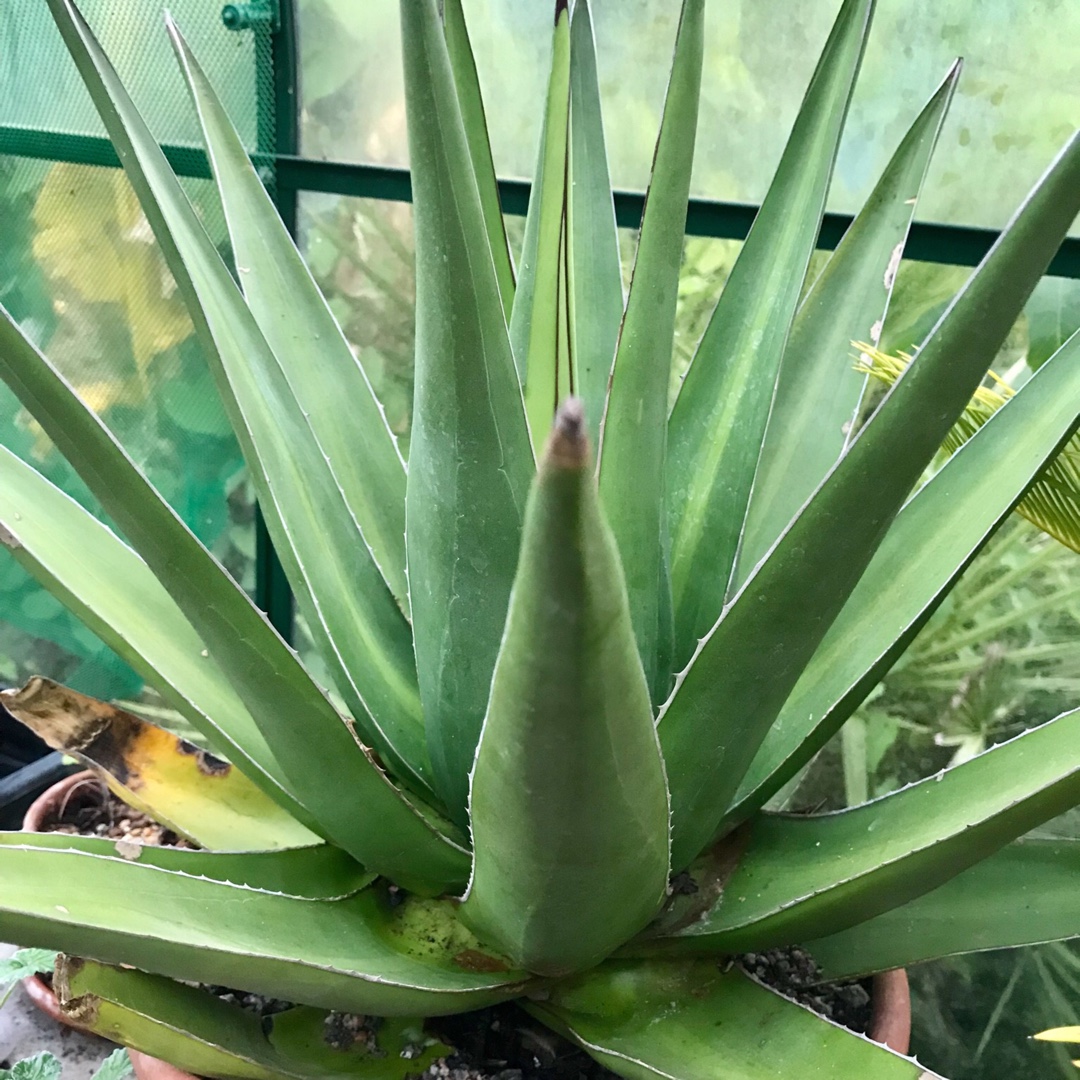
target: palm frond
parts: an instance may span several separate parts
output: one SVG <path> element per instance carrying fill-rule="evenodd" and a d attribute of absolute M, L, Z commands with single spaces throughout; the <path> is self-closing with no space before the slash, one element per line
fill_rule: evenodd
<path fill-rule="evenodd" d="M 1080 552 L 1080 435 L 1075 435 L 1042 471 L 1015 511 L 1071 550 Z M 951 455 L 967 442 L 1016 391 L 1001 378 L 990 371 L 988 384 L 979 388 L 944 441 L 942 449 Z M 861 351 L 855 370 L 870 375 L 890 387 L 913 360 L 911 355 L 901 352 L 893 356 L 865 342 L 854 342 L 854 347 Z"/>

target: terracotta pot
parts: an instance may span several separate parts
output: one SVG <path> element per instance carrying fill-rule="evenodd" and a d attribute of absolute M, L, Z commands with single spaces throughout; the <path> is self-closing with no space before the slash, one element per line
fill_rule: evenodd
<path fill-rule="evenodd" d="M 67 802 L 77 789 L 89 783 L 96 785 L 102 784 L 91 770 L 86 770 L 68 776 L 45 790 L 27 809 L 22 822 L 22 830 L 33 832 L 43 831 L 45 823 L 61 814 Z M 36 1006 L 53 1019 L 67 1026 L 76 1027 L 62 1012 L 52 988 L 39 976 L 30 976 L 22 980 L 23 989 Z"/>
<path fill-rule="evenodd" d="M 868 1037 L 874 1041 L 885 1045 L 895 1052 L 905 1055 L 909 1053 L 911 1026 L 911 1005 L 909 984 L 905 969 L 896 969 L 876 974 L 873 978 L 871 996 L 872 1014 Z"/>
<path fill-rule="evenodd" d="M 23 818 L 22 830 L 35 832 L 42 831 L 45 824 L 51 819 L 60 815 L 76 789 L 88 784 L 104 788 L 103 782 L 89 769 L 68 776 L 49 787 L 30 804 Z"/>
<path fill-rule="evenodd" d="M 49 788 L 32 803 L 24 816 L 22 826 L 24 831 L 41 831 L 44 825 L 61 814 L 66 803 L 77 789 L 86 784 L 104 786 L 92 771 L 87 770 L 69 776 Z M 134 1050 L 128 1050 L 137 1080 L 198 1080 L 194 1076 L 166 1062 Z M 53 989 L 39 977 L 32 976 L 21 981 L 25 992 L 35 1005 L 54 1020 L 69 1027 L 78 1027 L 63 1013 Z"/>
<path fill-rule="evenodd" d="M 196 1077 L 164 1061 L 131 1049 L 127 1050 L 137 1080 L 199 1080 Z"/>
<path fill-rule="evenodd" d="M 911 1023 L 910 991 L 906 973 L 902 968 L 876 974 L 872 981 L 872 1014 L 868 1038 L 906 1056 L 909 1050 Z M 101 784 L 93 771 L 87 770 L 70 776 L 49 788 L 30 805 L 23 819 L 24 831 L 40 831 L 47 820 L 60 814 L 65 803 L 77 788 L 87 783 Z M 137 1080 L 198 1080 L 194 1076 L 166 1062 L 134 1050 L 128 1050 Z M 63 1013 L 51 988 L 39 977 L 33 976 L 23 980 L 23 986 L 28 996 L 42 1011 L 62 1024 L 75 1027 Z"/>

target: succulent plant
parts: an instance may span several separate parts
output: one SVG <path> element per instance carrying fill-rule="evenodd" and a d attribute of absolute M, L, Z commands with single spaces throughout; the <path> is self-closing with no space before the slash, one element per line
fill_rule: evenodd
<path fill-rule="evenodd" d="M 209 84 L 175 26 L 168 27 L 197 108 L 231 236 L 235 276 L 208 237 L 159 148 L 71 0 L 48 0 L 186 302 L 246 458 L 270 532 L 333 687 L 324 689 L 140 474 L 108 431 L 11 320 L 0 321 L 0 373 L 82 476 L 119 532 L 114 533 L 8 452 L 0 456 L 0 511 L 5 545 L 201 733 L 212 756 L 129 713 L 38 678 L 3 698 L 14 715 L 102 772 L 120 795 L 202 846 L 192 851 L 54 834 L 0 835 L 0 937 L 93 959 L 61 960 L 56 985 L 78 1022 L 207 1076 L 391 1076 L 417 1070 L 440 1049 L 422 1034 L 422 1019 L 512 999 L 625 1077 L 760 1077 L 930 1077 L 917 1063 L 818 1018 L 730 962 L 745 952 L 803 944 L 830 979 L 875 972 L 954 952 L 1078 935 L 1077 846 L 1024 835 L 1080 800 L 1080 712 L 1067 714 L 931 779 L 837 815 L 784 815 L 767 807 L 866 695 L 1077 427 L 1080 341 L 1075 335 L 918 487 L 1080 208 L 1080 138 L 1067 145 L 868 419 L 850 342 L 878 341 L 899 259 L 959 66 L 930 98 L 820 276 L 805 281 L 870 20 L 873 0 L 844 0 L 774 179 L 670 409 L 672 343 L 703 56 L 703 0 L 685 0 L 631 284 L 624 299 L 588 3 L 557 0 L 550 85 L 522 257 L 512 264 L 460 0 L 401 2 L 416 234 L 417 320 L 415 396 L 408 463 Z M 347 1053 L 320 1039 L 326 1009 L 393 1018 Z M 190 983 L 225 985 L 299 1003 L 266 1026 Z"/>

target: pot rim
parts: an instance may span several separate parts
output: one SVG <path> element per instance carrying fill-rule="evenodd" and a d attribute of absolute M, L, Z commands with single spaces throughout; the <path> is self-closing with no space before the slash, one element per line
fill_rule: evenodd
<path fill-rule="evenodd" d="M 23 832 L 41 832 L 43 824 L 76 788 L 89 781 L 103 783 L 92 770 L 84 770 L 65 777 L 51 785 L 32 802 L 25 812 L 22 823 Z M 30 1000 L 44 1013 L 62 1025 L 78 1030 L 79 1026 L 63 1013 L 53 989 L 38 975 L 30 975 L 21 980 L 23 988 Z"/>
<path fill-rule="evenodd" d="M 910 989 L 907 971 L 900 968 L 877 973 L 872 977 L 871 1005 L 872 1013 L 867 1035 L 871 1040 L 882 1044 L 895 1052 L 906 1056 L 909 1052 L 912 1019 Z"/>
<path fill-rule="evenodd" d="M 103 787 L 104 783 L 93 770 L 86 769 L 65 777 L 46 788 L 30 805 L 25 812 L 22 823 L 23 831 L 42 832 L 42 826 L 50 814 L 78 787 L 90 781 Z"/>

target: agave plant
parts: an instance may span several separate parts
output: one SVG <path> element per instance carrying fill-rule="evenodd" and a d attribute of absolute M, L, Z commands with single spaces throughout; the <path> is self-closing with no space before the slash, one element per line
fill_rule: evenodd
<path fill-rule="evenodd" d="M 631 284 L 624 299 L 587 0 L 557 0 L 550 86 L 522 256 L 516 272 L 506 242 L 479 89 L 459 0 L 401 2 L 417 250 L 416 385 L 408 463 L 203 73 L 174 25 L 168 27 L 197 109 L 231 235 L 236 274 L 223 262 L 106 57 L 70 0 L 48 1 L 191 312 L 300 609 L 335 685 L 323 688 L 139 473 L 109 432 L 9 318 L 0 323 L 0 373 L 88 483 L 124 541 L 9 453 L 0 470 L 0 518 L 10 551 L 144 676 L 205 737 L 213 758 L 133 715 L 38 678 L 3 699 L 17 717 L 101 770 L 116 791 L 201 845 L 202 850 L 154 849 L 94 838 L 14 833 L 0 835 L 0 936 L 93 959 L 61 962 L 56 984 L 78 1022 L 207 1076 L 402 1075 L 440 1050 L 422 1042 L 421 1019 L 511 999 L 626 1077 L 783 1076 L 930 1077 L 917 1063 L 827 1022 L 748 977 L 731 959 L 748 950 L 806 944 L 829 979 L 872 972 L 955 952 L 1080 934 L 1076 846 L 1022 838 L 1035 825 L 1080 802 L 1080 712 L 1070 713 L 943 774 L 842 814 L 785 817 L 764 807 L 858 705 L 1077 426 L 1080 339 L 1073 337 L 911 497 L 1080 208 L 1080 138 L 1064 149 L 866 423 L 853 431 L 863 391 L 849 343 L 878 338 L 910 222 L 959 67 L 930 98 L 820 277 L 803 286 L 874 4 L 844 0 L 774 179 L 670 410 L 670 360 L 703 55 L 703 0 L 685 0 Z M 323 1009 L 390 1017 L 372 1044 L 343 1053 L 323 1043 Z M 227 984 L 299 1003 L 266 1027 L 190 983 Z"/>

